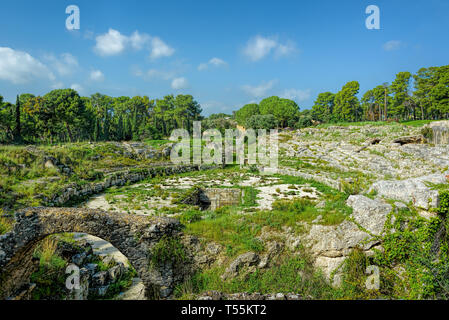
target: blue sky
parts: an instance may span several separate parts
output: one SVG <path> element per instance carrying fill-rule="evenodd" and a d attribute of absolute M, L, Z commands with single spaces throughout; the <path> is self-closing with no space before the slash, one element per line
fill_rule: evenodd
<path fill-rule="evenodd" d="M 337 92 L 347 81 L 358 80 L 361 86 L 361 93 L 380 84 L 393 81 L 395 74 L 401 71 L 415 72 L 421 67 L 449 64 L 449 0 L 409 1 L 398 0 L 290 1 L 215 0 L 155 1 L 86 1 L 78 0 L 28 1 L 1 1 L 0 8 L 0 93 L 8 101 L 15 102 L 16 94 L 28 92 L 41 95 L 55 88 L 73 87 L 85 96 L 98 92 L 114 96 L 147 95 L 151 98 L 160 98 L 167 94 L 191 93 L 202 106 L 205 114 L 233 111 L 249 102 L 257 102 L 268 96 L 276 95 L 295 99 L 302 109 L 312 106 L 318 93 L 326 91 Z M 74 4 L 80 8 L 80 30 L 66 30 L 66 6 Z M 368 30 L 365 26 L 367 5 L 377 5 L 380 10 L 380 30 Z"/>

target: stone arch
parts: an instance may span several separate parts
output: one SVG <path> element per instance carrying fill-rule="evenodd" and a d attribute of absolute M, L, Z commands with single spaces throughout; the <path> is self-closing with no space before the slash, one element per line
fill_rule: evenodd
<path fill-rule="evenodd" d="M 36 245 L 47 236 L 60 233 L 77 232 L 90 234 L 108 241 L 128 258 L 146 287 L 146 297 L 152 298 L 162 293 L 162 298 L 168 291 L 159 289 L 167 285 L 163 278 L 157 270 L 150 268 L 150 250 L 164 235 L 175 236 L 179 235 L 181 225 L 178 220 L 168 218 L 137 216 L 121 213 L 87 209 L 71 208 L 31 208 L 17 212 L 15 216 L 15 223 L 12 231 L 0 237 L 0 298 L 4 299 L 15 295 L 20 292 L 22 287 L 28 283 L 30 275 L 35 270 L 32 254 Z"/>

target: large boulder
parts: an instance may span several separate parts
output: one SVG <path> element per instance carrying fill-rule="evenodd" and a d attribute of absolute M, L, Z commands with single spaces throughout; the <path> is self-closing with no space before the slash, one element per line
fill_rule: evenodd
<path fill-rule="evenodd" d="M 369 191 L 375 191 L 380 196 L 391 199 L 402 201 L 406 203 L 410 202 L 415 206 L 427 210 L 431 208 L 435 208 L 439 206 L 439 194 L 437 190 L 432 190 L 427 184 L 431 183 L 438 184 L 447 183 L 447 179 L 444 174 L 435 174 L 431 175 L 403 180 L 384 180 L 375 182 L 371 187 Z"/>
<path fill-rule="evenodd" d="M 348 198 L 347 205 L 353 208 L 353 213 L 351 219 L 347 219 L 337 226 L 325 226 L 317 224 L 312 225 L 308 233 L 302 239 L 312 254 L 315 259 L 315 266 L 322 269 L 325 276 L 329 278 L 333 271 L 339 267 L 352 250 L 357 247 L 365 251 L 368 251 L 380 243 L 374 236 L 382 234 L 387 217 L 392 210 L 392 206 L 378 200 L 373 200 L 362 195 L 353 195 Z M 333 280 L 337 281 L 333 284 L 338 284 L 339 280 L 338 276 Z"/>

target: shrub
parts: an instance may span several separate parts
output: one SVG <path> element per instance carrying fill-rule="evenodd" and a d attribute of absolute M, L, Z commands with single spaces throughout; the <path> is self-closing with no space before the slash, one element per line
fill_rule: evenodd
<path fill-rule="evenodd" d="M 449 212 L 449 191 L 444 191 L 440 193 L 440 206 L 438 210 L 439 213 L 443 215 L 447 215 Z"/>
<path fill-rule="evenodd" d="M 421 129 L 421 133 L 427 141 L 429 141 L 433 140 L 433 130 L 431 128 L 427 127 Z"/>
<path fill-rule="evenodd" d="M 278 126 L 278 122 L 274 116 L 270 114 L 266 115 L 254 115 L 246 119 L 246 126 L 247 128 L 256 129 L 265 129 L 267 130 L 276 128 Z"/>
<path fill-rule="evenodd" d="M 179 238 L 174 238 L 167 235 L 164 235 L 155 246 L 151 249 L 151 264 L 154 268 L 162 265 L 167 262 L 174 266 L 178 266 L 183 264 L 187 261 L 187 257 L 186 250 L 184 246 L 181 242 Z"/>

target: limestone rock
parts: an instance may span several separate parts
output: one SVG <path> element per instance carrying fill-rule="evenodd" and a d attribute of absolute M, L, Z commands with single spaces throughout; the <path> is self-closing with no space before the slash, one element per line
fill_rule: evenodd
<path fill-rule="evenodd" d="M 353 208 L 352 218 L 354 222 L 347 220 L 336 226 L 326 226 L 315 224 L 311 226 L 308 234 L 303 237 L 303 241 L 315 258 L 315 266 L 321 268 L 327 277 L 342 263 L 353 248 L 358 247 L 366 251 L 378 244 L 378 240 L 374 239 L 372 235 L 381 235 L 388 215 L 392 209 L 390 205 L 378 200 L 373 200 L 362 195 L 356 195 L 348 197 L 347 205 Z M 361 227 L 368 232 L 363 231 Z"/>
<path fill-rule="evenodd" d="M 256 266 L 259 261 L 259 257 L 256 253 L 252 252 L 247 252 L 237 257 L 230 265 L 222 276 L 223 281 L 224 280 L 238 276 L 240 271 L 244 268 L 247 267 L 252 267 Z"/>
<path fill-rule="evenodd" d="M 410 202 L 415 206 L 427 210 L 431 208 L 435 208 L 439 206 L 439 194 L 437 190 L 433 190 L 425 184 L 428 182 L 437 184 L 442 183 L 447 183 L 447 180 L 445 176 L 440 174 L 431 175 L 403 180 L 394 180 L 396 181 L 384 180 L 375 182 L 371 187 L 369 191 L 376 191 L 378 195 L 387 198 L 402 201 L 406 203 Z"/>

